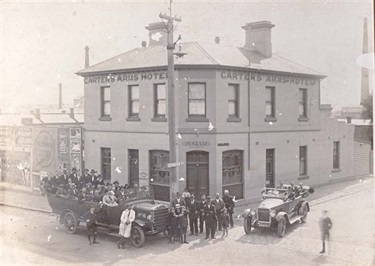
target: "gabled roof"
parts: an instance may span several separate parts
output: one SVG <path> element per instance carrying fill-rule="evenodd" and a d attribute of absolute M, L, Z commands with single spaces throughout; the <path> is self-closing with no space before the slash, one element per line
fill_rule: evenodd
<path fill-rule="evenodd" d="M 274 53 L 271 58 L 266 58 L 256 51 L 237 47 L 218 44 L 199 42 L 187 42 L 181 44 L 183 52 L 188 54 L 180 58 L 175 58 L 175 63 L 176 67 L 181 66 L 195 65 L 204 66 L 222 66 L 278 72 L 309 75 L 320 77 L 324 77 L 323 74 L 288 60 Z M 136 48 L 127 52 L 104 61 L 77 72 L 78 75 L 81 75 L 117 72 L 137 69 L 163 67 L 167 68 L 167 50 L 165 46 L 161 45 L 156 45 L 152 46 Z M 249 57 L 252 62 L 249 67 Z M 175 52 L 178 52 L 178 47 L 176 47 Z"/>

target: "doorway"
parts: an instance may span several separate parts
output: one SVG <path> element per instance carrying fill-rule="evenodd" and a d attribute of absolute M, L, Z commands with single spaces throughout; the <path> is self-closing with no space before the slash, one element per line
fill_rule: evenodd
<path fill-rule="evenodd" d="M 202 195 L 209 195 L 209 153 L 202 151 L 192 151 L 187 153 L 187 187 L 190 193 L 195 195 L 195 197 L 198 201 Z"/>
<path fill-rule="evenodd" d="M 274 165 L 274 161 L 275 149 L 267 149 L 266 152 L 266 187 L 275 187 Z"/>

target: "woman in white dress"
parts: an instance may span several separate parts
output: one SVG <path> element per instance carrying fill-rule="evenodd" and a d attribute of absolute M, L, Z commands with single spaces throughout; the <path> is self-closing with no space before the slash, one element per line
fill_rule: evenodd
<path fill-rule="evenodd" d="M 132 223 L 135 219 L 135 212 L 133 209 L 134 205 L 130 205 L 132 206 L 128 206 L 128 208 L 123 211 L 120 219 L 119 234 L 121 237 L 121 238 L 118 243 L 118 248 L 125 248 L 125 243 L 127 238 L 128 239 L 130 237 L 131 233 Z"/>

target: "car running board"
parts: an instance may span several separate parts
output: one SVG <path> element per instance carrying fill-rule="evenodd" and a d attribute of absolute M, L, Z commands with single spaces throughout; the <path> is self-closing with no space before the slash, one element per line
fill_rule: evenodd
<path fill-rule="evenodd" d="M 304 216 L 302 215 L 298 215 L 294 216 L 294 217 L 289 219 L 289 223 L 292 224 L 296 222 L 297 221 L 302 220 L 300 219 Z"/>

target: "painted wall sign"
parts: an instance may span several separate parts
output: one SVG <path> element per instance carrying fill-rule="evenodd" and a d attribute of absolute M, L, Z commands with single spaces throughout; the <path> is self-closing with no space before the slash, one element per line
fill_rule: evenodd
<path fill-rule="evenodd" d="M 51 167 L 52 163 L 54 162 L 55 156 L 55 140 L 54 142 L 55 137 L 53 136 L 52 136 L 51 132 L 45 131 L 40 131 L 36 136 L 36 138 L 34 144 L 34 158 L 37 168 L 41 167 L 42 169 Z"/>
<path fill-rule="evenodd" d="M 218 146 L 229 146 L 229 143 L 218 143 Z"/>
<path fill-rule="evenodd" d="M 264 81 L 267 83 L 272 84 L 292 84 L 304 86 L 311 86 L 315 85 L 316 81 L 316 80 L 309 78 L 298 77 L 294 77 L 275 75 L 267 75 L 253 74 L 249 75 L 249 73 L 239 72 L 222 71 L 221 74 L 221 78 L 225 79 L 241 81 L 242 80 L 248 80 L 255 81 L 259 82 Z"/>
<path fill-rule="evenodd" d="M 186 141 L 181 144 L 184 146 L 188 146 L 190 148 L 196 148 L 210 146 L 210 142 L 208 141 Z"/>
<path fill-rule="evenodd" d="M 84 78 L 84 80 L 85 84 L 94 83 L 108 83 L 121 82 L 134 81 L 155 80 L 165 80 L 169 77 L 168 76 L 167 72 L 144 72 L 146 73 L 142 73 L 120 74 L 114 74 L 116 75 L 109 74 L 108 76 L 94 77 L 88 77 Z"/>

